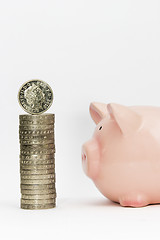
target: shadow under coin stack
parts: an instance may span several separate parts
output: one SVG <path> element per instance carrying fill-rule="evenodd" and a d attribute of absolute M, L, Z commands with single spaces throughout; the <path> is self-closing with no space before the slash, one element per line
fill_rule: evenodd
<path fill-rule="evenodd" d="M 20 166 L 21 188 L 21 209 L 45 209 L 54 208 L 56 205 L 56 199 L 55 176 L 55 144 L 54 133 L 55 115 L 51 114 L 33 115 L 26 114 L 19 116 L 19 129 L 20 151 Z"/>

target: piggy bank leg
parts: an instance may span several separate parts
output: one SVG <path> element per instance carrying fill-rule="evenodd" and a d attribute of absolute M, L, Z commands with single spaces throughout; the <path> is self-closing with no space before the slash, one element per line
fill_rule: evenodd
<path fill-rule="evenodd" d="M 148 205 L 149 203 L 145 195 L 141 194 L 132 194 L 134 193 L 126 195 L 125 195 L 119 198 L 120 205 L 126 207 L 143 207 Z"/>

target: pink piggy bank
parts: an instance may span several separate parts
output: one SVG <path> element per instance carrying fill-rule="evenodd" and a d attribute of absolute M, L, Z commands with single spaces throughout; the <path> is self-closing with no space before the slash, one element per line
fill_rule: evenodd
<path fill-rule="evenodd" d="M 149 204 L 153 204 L 160 203 L 160 107 L 142 106 L 138 106 L 128 107 L 113 103 L 109 104 L 97 103 L 91 103 L 90 108 L 90 113 L 92 118 L 96 124 L 96 128 L 92 139 L 85 143 L 82 148 L 82 164 L 86 175 L 92 179 L 97 187 L 104 196 L 113 201 L 121 204 L 121 206 L 143 207 Z"/>

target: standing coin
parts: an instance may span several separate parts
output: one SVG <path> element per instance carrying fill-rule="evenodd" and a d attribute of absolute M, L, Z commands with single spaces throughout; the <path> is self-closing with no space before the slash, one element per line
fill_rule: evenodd
<path fill-rule="evenodd" d="M 53 101 L 53 94 L 52 90 L 48 84 L 43 81 L 39 80 L 31 80 L 22 85 L 22 86 L 19 91 L 18 97 L 20 105 L 25 111 L 31 114 L 40 114 L 48 110 L 51 105 Z"/>

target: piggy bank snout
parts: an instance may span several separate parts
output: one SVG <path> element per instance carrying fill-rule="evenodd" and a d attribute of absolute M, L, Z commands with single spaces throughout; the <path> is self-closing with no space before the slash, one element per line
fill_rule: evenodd
<path fill-rule="evenodd" d="M 98 142 L 97 144 L 96 140 L 93 139 L 85 143 L 82 147 L 82 153 L 81 155 L 82 159 L 82 163 L 83 169 L 86 175 L 91 178 L 93 179 L 95 177 L 98 170 L 99 160 L 99 151 Z"/>

